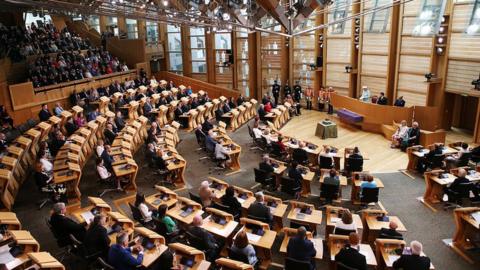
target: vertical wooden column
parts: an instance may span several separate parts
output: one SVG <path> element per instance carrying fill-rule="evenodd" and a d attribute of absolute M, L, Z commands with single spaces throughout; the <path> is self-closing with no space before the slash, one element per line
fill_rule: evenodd
<path fill-rule="evenodd" d="M 145 39 L 146 41 L 146 21 L 144 20 L 139 20 L 141 19 L 137 20 L 137 24 L 138 36 L 139 39 Z"/>
<path fill-rule="evenodd" d="M 187 26 L 183 26 L 182 24 L 181 29 L 182 50 L 183 75 L 188 77 L 192 77 L 192 70 L 191 51 L 190 32 L 190 28 Z"/>
<path fill-rule="evenodd" d="M 396 98 L 396 94 L 394 90 L 395 88 L 395 79 L 397 56 L 398 42 L 400 18 L 400 5 L 396 5 L 391 8 L 390 25 L 390 29 L 388 53 L 388 67 L 386 83 L 386 95 L 388 98 L 388 104 L 391 106 Z"/>
<path fill-rule="evenodd" d="M 261 69 L 257 64 L 257 56 L 260 51 L 257 40 L 257 33 L 248 33 L 248 54 L 249 74 L 248 76 L 249 80 L 249 84 L 250 97 L 254 98 L 258 98 L 258 87 L 260 87 L 260 84 L 258 84 L 258 79 L 262 77 L 257 74 L 259 69 L 261 73 Z"/>
<path fill-rule="evenodd" d="M 207 81 L 214 84 L 215 82 L 215 66 L 216 62 L 214 48 L 214 32 L 210 31 L 209 31 L 205 33 L 206 46 L 206 50 L 207 70 Z"/>
<path fill-rule="evenodd" d="M 261 100 L 262 96 L 263 88 L 263 84 L 262 63 L 262 47 L 261 40 L 262 38 L 260 32 L 259 33 L 258 31 L 250 35 L 255 35 L 256 43 L 255 41 L 256 47 L 255 53 L 256 55 L 256 68 L 257 66 L 256 73 L 256 77 L 257 86 L 255 90 L 256 91 L 256 95 L 254 96 L 257 100 Z"/>
<path fill-rule="evenodd" d="M 351 48 L 350 63 L 352 70 L 350 74 L 349 87 L 349 96 L 356 98 L 358 93 L 358 87 L 359 89 L 358 83 L 359 61 L 359 57 L 361 57 L 359 51 L 361 51 L 362 30 L 363 26 L 364 17 L 361 17 L 359 26 L 354 22 L 359 19 L 352 19 L 351 28 Z M 356 14 L 360 12 L 360 8 L 361 2 L 352 3 L 352 14 Z M 359 43 L 358 41 L 359 49 L 356 48 L 357 42 L 355 42 L 355 35 L 358 34 L 359 36 Z M 354 30 L 358 27 L 359 29 L 359 34 Z M 360 62 L 361 64 L 361 59 Z"/>
<path fill-rule="evenodd" d="M 480 143 L 480 99 L 479 99 L 477 107 L 476 118 L 473 138 L 473 142 L 478 143 Z"/>
<path fill-rule="evenodd" d="M 231 30 L 231 44 L 232 48 L 231 48 L 233 63 L 231 63 L 232 75 L 232 88 L 238 90 L 238 85 L 237 62 L 238 61 L 237 58 L 238 52 L 237 54 L 238 47 L 237 49 L 236 31 Z"/>
<path fill-rule="evenodd" d="M 107 30 L 107 16 L 101 15 L 100 17 L 99 15 L 99 19 L 100 29 L 103 33 L 104 32 Z"/>

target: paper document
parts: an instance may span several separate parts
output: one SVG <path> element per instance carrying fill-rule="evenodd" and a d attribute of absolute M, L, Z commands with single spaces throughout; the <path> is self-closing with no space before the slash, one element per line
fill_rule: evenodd
<path fill-rule="evenodd" d="M 254 242 L 258 242 L 260 240 L 261 236 L 255 234 L 249 233 L 247 231 L 246 235 L 247 233 L 247 237 L 249 241 Z"/>
<path fill-rule="evenodd" d="M 394 262 L 399 258 L 401 257 L 398 255 L 388 255 L 389 260 L 390 264 L 394 264 L 392 263 Z"/>
<path fill-rule="evenodd" d="M 471 214 L 474 220 L 478 223 L 480 223 L 480 211 L 476 212 L 475 212 Z"/>
<path fill-rule="evenodd" d="M 336 223 L 340 221 L 342 219 L 337 217 L 333 217 L 330 219 L 332 223 Z"/>
<path fill-rule="evenodd" d="M 93 219 L 94 219 L 94 215 L 90 212 L 92 211 L 87 211 L 82 213 L 81 214 L 82 218 L 84 219 L 87 224 L 90 224 Z"/>

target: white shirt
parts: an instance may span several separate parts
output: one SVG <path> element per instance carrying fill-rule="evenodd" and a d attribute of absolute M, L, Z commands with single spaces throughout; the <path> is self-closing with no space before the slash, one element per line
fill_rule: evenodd
<path fill-rule="evenodd" d="M 217 143 L 215 147 L 215 157 L 218 159 L 226 159 L 226 155 L 228 154 L 227 150 L 222 144 L 218 143 Z"/>
<path fill-rule="evenodd" d="M 347 230 L 352 230 L 357 231 L 357 229 L 355 223 L 353 222 L 350 224 L 346 224 L 342 222 L 344 221 L 340 220 L 335 223 L 335 228 L 337 228 Z"/>
<path fill-rule="evenodd" d="M 144 203 L 142 203 L 139 205 L 139 209 L 143 217 L 145 222 L 148 222 L 152 220 L 152 213 Z"/>
<path fill-rule="evenodd" d="M 108 170 L 104 167 L 106 166 L 97 166 L 97 170 L 102 180 L 104 180 L 110 177 L 111 175 L 110 171 L 109 173 Z"/>
<path fill-rule="evenodd" d="M 263 134 L 262 135 L 262 131 L 258 128 L 253 128 L 253 132 L 256 139 L 257 139 L 261 138 Z"/>
<path fill-rule="evenodd" d="M 100 157 L 104 150 L 104 146 L 98 145 L 96 148 L 96 152 L 99 157 Z"/>
<path fill-rule="evenodd" d="M 47 172 L 51 172 L 53 169 L 53 164 L 51 162 L 44 158 L 41 158 L 40 161 L 41 162 L 43 167 L 46 173 Z"/>

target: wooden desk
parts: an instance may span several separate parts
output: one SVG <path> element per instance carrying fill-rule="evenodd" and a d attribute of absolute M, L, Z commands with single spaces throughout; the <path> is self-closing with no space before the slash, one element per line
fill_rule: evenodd
<path fill-rule="evenodd" d="M 296 236 L 298 230 L 292 228 L 284 227 L 283 229 L 284 237 L 279 250 L 280 252 L 285 254 L 287 253 L 287 249 L 288 243 L 290 239 L 291 238 Z M 323 257 L 323 240 L 320 238 L 313 238 L 313 236 L 311 232 L 307 231 L 307 239 L 309 239 L 314 245 L 316 252 L 315 259 L 320 261 Z"/>
<path fill-rule="evenodd" d="M 311 193 L 311 183 L 315 175 L 315 172 L 311 171 L 309 168 L 302 166 L 299 165 L 302 171 L 302 187 L 301 196 L 304 197 L 308 197 Z"/>
<path fill-rule="evenodd" d="M 479 219 L 475 220 L 472 215 L 480 215 L 480 207 L 466 207 L 464 208 L 460 208 L 454 209 L 454 217 L 456 228 L 452 241 L 450 245 L 453 249 L 456 252 L 470 263 L 475 263 L 475 259 L 468 255 L 467 250 L 473 247 L 470 241 L 472 239 L 477 239 L 480 234 L 480 224 Z M 477 260 L 478 263 L 478 257 Z"/>
<path fill-rule="evenodd" d="M 40 269 L 57 270 L 65 270 L 65 268 L 57 259 L 50 255 L 50 253 L 46 252 L 36 252 L 32 253 L 28 253 L 28 255 L 32 260 L 34 263 L 40 267 Z"/>
<path fill-rule="evenodd" d="M 176 206 L 171 209 L 167 210 L 167 215 L 182 223 L 184 225 L 188 225 L 192 223 L 194 217 L 198 215 L 200 215 L 201 216 L 204 212 L 201 205 L 187 198 L 183 197 L 178 197 L 178 202 Z M 184 209 L 187 209 L 185 208 L 190 208 L 191 210 L 189 214 L 184 213 Z"/>
<path fill-rule="evenodd" d="M 384 228 L 389 228 L 390 221 L 394 221 L 398 226 L 397 231 L 400 232 L 407 232 L 406 228 L 399 218 L 396 216 L 388 216 L 387 213 L 382 210 L 371 210 L 365 209 L 367 210 L 362 211 L 362 220 L 366 225 L 363 231 L 362 242 L 371 244 L 375 242 L 375 240 L 378 236 L 381 229 Z M 377 220 L 377 217 L 384 216 L 388 217 L 388 221 L 381 221 Z"/>
<path fill-rule="evenodd" d="M 82 174 L 80 166 L 77 164 L 69 162 L 68 165 L 68 169 L 54 172 L 53 175 L 53 184 L 65 184 L 67 191 L 66 190 L 67 198 L 73 202 L 79 202 L 81 199 L 81 193 L 79 189 L 79 184 Z"/>
<path fill-rule="evenodd" d="M 230 259 L 224 258 L 220 258 L 215 261 L 215 262 L 217 266 L 221 267 L 221 269 L 228 270 L 252 270 L 254 269 L 252 265 Z"/>
<path fill-rule="evenodd" d="M 288 214 L 287 218 L 291 221 L 296 223 L 303 224 L 309 227 L 309 231 L 311 231 L 315 234 L 317 230 L 317 225 L 320 225 L 322 221 L 322 211 L 316 210 L 312 204 L 308 204 L 297 201 L 290 201 L 291 208 Z M 309 209 L 310 213 L 301 213 L 301 209 Z"/>
<path fill-rule="evenodd" d="M 361 204 L 360 197 L 362 180 L 355 180 L 351 182 L 353 183 L 351 191 L 351 200 L 353 204 Z M 374 180 L 375 181 L 378 188 L 380 189 L 384 188 L 384 184 L 383 183 L 380 179 L 375 177 Z"/>
<path fill-rule="evenodd" d="M 179 266 L 181 270 L 187 266 L 180 265 L 182 257 L 185 257 L 193 261 L 193 265 L 187 269 L 196 270 L 208 270 L 211 263 L 205 260 L 205 254 L 202 252 L 192 247 L 179 243 L 173 243 L 168 245 L 170 249 L 172 249 L 175 253 L 173 265 L 176 270 Z"/>
<path fill-rule="evenodd" d="M 6 265 L 8 269 L 19 269 L 17 268 L 25 264 L 30 260 L 28 254 L 32 252 L 37 252 L 40 250 L 40 246 L 38 242 L 32 236 L 29 231 L 19 230 L 9 230 L 5 236 L 7 237 L 11 237 L 15 244 L 22 248 L 23 248 L 23 252 L 16 256 L 14 260 L 7 262 Z"/>
<path fill-rule="evenodd" d="M 424 177 L 426 185 L 426 189 L 423 198 L 423 202 L 427 204 L 435 204 L 441 202 L 444 194 L 444 190 L 446 186 L 450 185 L 457 178 L 455 175 L 448 173 L 444 173 L 440 170 L 436 170 L 434 171 L 424 172 Z M 473 175 L 467 175 L 466 179 L 468 179 L 472 182 L 476 182 L 480 181 L 480 174 L 476 173 Z"/>
<path fill-rule="evenodd" d="M 147 268 L 151 266 L 168 248 L 165 241 L 164 237 L 144 227 L 139 227 L 134 229 L 135 232 L 142 237 L 148 239 L 155 247 L 151 249 L 144 248 L 144 254 L 142 264 L 142 266 Z"/>
<path fill-rule="evenodd" d="M 169 209 L 173 207 L 177 202 L 177 194 L 171 190 L 165 187 L 161 186 L 155 185 L 155 188 L 158 192 L 147 197 L 145 199 L 146 204 L 150 207 L 156 209 L 158 209 L 160 205 L 165 204 L 166 204 Z"/>
<path fill-rule="evenodd" d="M 98 197 L 90 197 L 89 195 L 88 199 L 89 201 L 89 205 L 85 207 L 72 211 L 71 214 L 78 222 L 79 223 L 83 223 L 90 224 L 92 220 L 85 220 L 84 216 L 88 216 L 88 212 L 91 213 L 92 209 L 96 208 L 96 209 L 99 213 L 106 214 L 106 213 L 111 211 L 111 206 L 102 199 Z"/>
<path fill-rule="evenodd" d="M 337 222 L 341 220 L 340 213 L 343 210 L 349 210 L 343 207 L 327 206 L 325 212 L 326 210 L 326 224 L 325 235 L 325 239 L 328 240 L 329 235 L 334 233 L 334 230 Z M 360 215 L 356 214 L 352 214 L 353 220 L 354 223 L 357 230 L 358 231 L 363 231 L 363 224 Z"/>
<path fill-rule="evenodd" d="M 282 230 L 283 226 L 283 216 L 284 216 L 287 209 L 288 205 L 283 203 L 281 199 L 279 198 L 268 195 L 264 195 L 265 204 L 270 208 L 270 211 L 273 217 L 273 229 L 278 232 Z"/>
<path fill-rule="evenodd" d="M 118 212 L 110 211 L 112 212 L 107 212 L 107 223 L 109 227 L 113 226 L 114 224 L 118 224 L 122 226 L 122 230 L 126 232 L 127 233 L 129 237 L 129 241 L 131 241 L 132 240 L 135 226 L 134 227 L 134 222 L 127 217 L 122 214 Z M 110 242 L 111 240 L 110 245 L 112 245 L 116 243 L 116 239 L 117 233 L 111 233 L 110 235 L 109 233 Z"/>
<path fill-rule="evenodd" d="M 235 191 L 235 196 L 242 206 L 242 210 L 248 210 L 248 209 L 253 202 L 255 202 L 255 198 L 253 192 L 251 191 L 237 186 L 233 186 L 233 187 Z"/>
<path fill-rule="evenodd" d="M 129 179 L 130 184 L 127 188 L 129 187 L 130 190 L 137 190 L 136 179 L 137 172 L 138 170 L 138 166 L 134 160 L 132 159 L 128 159 L 127 157 L 127 162 L 128 163 L 114 166 L 113 167 L 114 174 L 118 177 L 125 177 Z"/>
<path fill-rule="evenodd" d="M 0 224 L 3 225 L 7 225 L 7 230 L 20 230 L 21 228 L 21 224 L 16 215 L 14 212 L 0 212 Z"/>
<path fill-rule="evenodd" d="M 379 269 L 392 269 L 393 262 L 394 262 L 401 256 L 396 252 L 402 251 L 404 246 L 406 245 L 405 241 L 401 240 L 387 239 L 377 239 L 375 242 L 375 248 L 376 258 L 379 264 Z M 430 269 L 434 269 L 433 264 L 430 264 Z M 426 256 L 422 251 L 422 256 Z"/>
<path fill-rule="evenodd" d="M 177 154 L 178 155 L 174 155 L 174 158 L 166 160 L 165 162 L 168 170 L 173 174 L 173 178 L 172 180 L 176 187 L 181 188 L 185 186 L 185 181 L 184 174 L 187 162 L 186 161 L 183 157 Z"/>
<path fill-rule="evenodd" d="M 211 214 L 205 218 L 201 227 L 217 236 L 222 238 L 227 239 L 231 238 L 233 232 L 237 226 L 239 222 L 234 221 L 232 215 L 230 214 L 214 208 L 205 208 L 206 212 Z M 218 218 L 217 217 L 222 219 L 225 224 L 221 224 L 214 221 L 214 218 Z"/>
<path fill-rule="evenodd" d="M 241 218 L 239 223 L 245 226 L 239 231 L 243 230 L 247 233 L 247 237 L 249 241 L 256 249 L 257 257 L 261 259 L 262 263 L 260 267 L 262 269 L 266 269 L 270 265 L 272 257 L 271 249 L 275 240 L 277 233 L 269 229 L 269 225 L 265 223 L 251 219 L 245 218 Z M 257 235 L 253 233 L 252 229 L 246 228 L 251 225 L 255 226 L 263 230 L 263 235 Z"/>
<path fill-rule="evenodd" d="M 334 263 L 335 261 L 335 257 L 342 248 L 349 242 L 348 237 L 348 236 L 339 235 L 331 234 L 328 240 L 328 246 L 330 250 L 330 261 Z M 371 247 L 367 244 L 360 244 L 359 247 L 359 252 L 366 257 L 367 265 L 370 266 L 377 266 L 377 263 L 375 255 Z"/>
<path fill-rule="evenodd" d="M 213 177 L 209 177 L 207 178 L 211 181 L 210 186 L 211 189 L 214 194 L 216 202 L 220 202 L 222 196 L 225 194 L 226 190 L 229 186 L 230 185 L 226 182 L 217 178 Z"/>

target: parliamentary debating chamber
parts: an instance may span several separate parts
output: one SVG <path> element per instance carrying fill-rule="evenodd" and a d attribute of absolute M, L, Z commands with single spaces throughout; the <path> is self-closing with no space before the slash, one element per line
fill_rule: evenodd
<path fill-rule="evenodd" d="M 0 269 L 90 270 L 172 270 L 311 270 L 318 269 L 343 270 L 390 269 L 419 270 L 480 270 L 480 0 L 0 0 Z"/>

